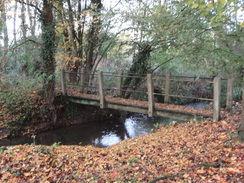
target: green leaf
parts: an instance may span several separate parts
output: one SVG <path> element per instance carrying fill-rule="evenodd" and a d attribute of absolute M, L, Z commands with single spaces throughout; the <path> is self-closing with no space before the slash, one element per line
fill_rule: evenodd
<path fill-rule="evenodd" d="M 192 5 L 193 4 L 193 0 L 188 0 L 188 5 Z"/>
<path fill-rule="evenodd" d="M 219 2 L 222 6 L 223 7 L 226 2 L 225 0 L 219 0 Z"/>
<path fill-rule="evenodd" d="M 198 4 L 194 4 L 193 3 L 192 8 L 198 8 L 199 5 Z"/>
<path fill-rule="evenodd" d="M 244 27 L 244 21 L 240 23 L 240 27 Z"/>

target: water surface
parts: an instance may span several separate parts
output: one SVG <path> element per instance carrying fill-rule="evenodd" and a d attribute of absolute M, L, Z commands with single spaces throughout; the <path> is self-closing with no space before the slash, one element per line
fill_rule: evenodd
<path fill-rule="evenodd" d="M 36 143 L 34 144 L 50 145 L 59 142 L 63 145 L 93 145 L 99 147 L 106 147 L 117 143 L 123 140 L 128 138 L 132 138 L 148 134 L 153 129 L 155 124 L 159 123 L 165 125 L 172 121 L 171 119 L 158 117 L 150 118 L 143 114 L 136 114 L 122 121 L 118 120 L 114 121 L 109 121 L 91 122 L 83 124 L 75 125 L 67 127 L 63 127 L 58 129 L 40 133 L 35 136 L 29 137 L 23 137 L 15 138 L 7 140 L 0 142 L 0 146 L 6 145 L 29 144 Z"/>
<path fill-rule="evenodd" d="M 154 129 L 156 124 L 167 125 L 174 120 L 160 117 L 149 117 L 143 114 L 135 114 L 130 117 L 125 119 L 120 119 L 112 121 L 108 121 L 90 122 L 84 124 L 74 125 L 69 127 L 65 127 L 54 130 L 51 130 L 47 132 L 40 133 L 35 136 L 29 137 L 23 137 L 15 138 L 8 140 L 0 141 L 0 146 L 6 145 L 29 144 L 33 143 L 39 145 L 51 145 L 55 143 L 60 143 L 63 145 L 91 145 L 99 147 L 107 147 L 111 145 L 115 144 L 125 139 L 132 138 L 139 136 L 145 135 L 149 133 Z M 209 106 L 204 103 L 199 103 L 195 104 L 190 104 L 186 105 L 198 108 L 204 108 Z"/>

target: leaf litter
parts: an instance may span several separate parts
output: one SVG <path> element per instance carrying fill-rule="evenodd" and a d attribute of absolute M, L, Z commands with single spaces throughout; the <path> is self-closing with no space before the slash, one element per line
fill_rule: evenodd
<path fill-rule="evenodd" d="M 127 139 L 107 148 L 99 148 L 91 146 L 65 146 L 23 145 L 11 146 L 3 148 L 0 154 L 0 182 L 92 182 L 96 183 L 113 182 L 177 182 L 218 182 L 222 183 L 231 182 L 244 182 L 244 145 L 234 140 L 236 133 L 237 123 L 240 119 L 240 115 L 230 115 L 218 122 L 208 121 L 204 121 L 200 123 L 194 123 L 176 124 L 172 126 L 162 127 L 155 132 L 147 135 L 131 139 Z"/>

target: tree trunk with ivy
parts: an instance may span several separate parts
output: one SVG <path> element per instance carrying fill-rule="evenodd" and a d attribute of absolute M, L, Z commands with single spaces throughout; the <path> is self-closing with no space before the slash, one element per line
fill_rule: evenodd
<path fill-rule="evenodd" d="M 52 5 L 51 1 L 47 0 L 43 0 L 43 4 L 42 21 L 42 39 L 43 43 L 42 48 L 43 70 L 43 82 L 44 96 L 47 103 L 51 106 L 53 106 L 54 95 L 55 79 L 55 74 L 54 76 L 55 68 L 55 60 L 54 56 L 55 48 L 55 30 L 53 16 L 52 9 Z"/>
<path fill-rule="evenodd" d="M 148 60 L 150 56 L 152 49 L 150 45 L 143 45 L 139 48 L 139 52 L 135 55 L 133 59 L 133 63 L 131 67 L 128 72 L 129 77 L 131 75 L 137 74 L 138 76 L 143 75 L 144 75 L 149 72 L 151 68 L 150 67 L 148 63 Z M 142 77 L 138 78 L 127 77 L 124 81 L 123 84 L 123 90 L 122 97 L 127 98 L 128 98 L 131 96 L 132 92 L 126 92 L 127 89 L 134 90 L 136 90 L 142 83 L 143 78 Z"/>

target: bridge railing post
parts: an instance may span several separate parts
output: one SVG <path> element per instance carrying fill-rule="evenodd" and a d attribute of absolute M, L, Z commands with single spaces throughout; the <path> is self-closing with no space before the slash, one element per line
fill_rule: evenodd
<path fill-rule="evenodd" d="M 232 109 L 233 97 L 233 77 L 229 77 L 228 79 L 227 90 L 227 97 L 226 104 L 226 108 L 230 113 Z"/>
<path fill-rule="evenodd" d="M 119 71 L 118 76 L 118 84 L 117 89 L 118 87 L 118 92 L 117 93 L 118 97 L 121 97 L 122 95 L 122 88 L 123 76 L 122 78 L 123 74 L 123 71 Z"/>
<path fill-rule="evenodd" d="M 213 106 L 213 121 L 219 121 L 220 119 L 220 102 L 221 86 L 221 79 L 219 77 L 215 77 L 213 81 L 214 87 L 214 91 L 213 95 L 214 93 Z"/>
<path fill-rule="evenodd" d="M 165 90 L 164 99 L 164 103 L 169 103 L 169 102 L 170 96 L 169 98 L 170 90 L 170 83 L 171 73 L 169 72 L 167 72 L 165 78 Z"/>
<path fill-rule="evenodd" d="M 84 91 L 84 68 L 81 68 L 80 73 L 80 78 L 79 83 L 81 87 L 80 88 L 80 92 L 83 93 Z"/>
<path fill-rule="evenodd" d="M 65 75 L 65 71 L 66 70 L 62 69 L 61 74 L 61 85 L 63 97 L 64 96 L 68 95 L 67 94 L 66 88 L 66 84 L 65 81 L 66 83 Z"/>
<path fill-rule="evenodd" d="M 153 87 L 152 74 L 147 74 L 147 78 L 148 94 L 148 116 L 151 117 L 153 116 L 154 112 L 154 96 L 153 92 L 154 94 L 153 89 L 154 91 Z"/>
<path fill-rule="evenodd" d="M 103 88 L 103 75 L 102 71 L 98 71 L 98 84 L 99 88 L 100 102 L 100 108 L 103 108 L 101 109 L 105 108 L 105 94 Z"/>

